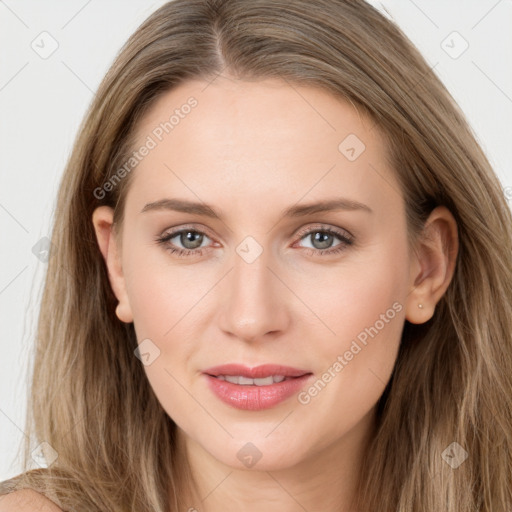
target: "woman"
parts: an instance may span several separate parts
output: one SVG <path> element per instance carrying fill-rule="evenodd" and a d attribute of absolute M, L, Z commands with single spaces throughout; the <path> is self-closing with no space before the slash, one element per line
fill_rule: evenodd
<path fill-rule="evenodd" d="M 511 216 L 498 181 L 458 107 L 422 57 L 396 26 L 363 1 L 175 0 L 158 9 L 130 38 L 102 83 L 81 130 L 61 184 L 39 326 L 29 422 L 49 465 L 46 469 L 28 471 L 2 484 L 0 506 L 46 494 L 46 504 L 56 510 L 219 511 L 231 507 L 246 510 L 282 510 L 459 512 L 508 510 L 512 503 L 512 333 Z M 33 447 L 26 446 L 26 463 Z"/>

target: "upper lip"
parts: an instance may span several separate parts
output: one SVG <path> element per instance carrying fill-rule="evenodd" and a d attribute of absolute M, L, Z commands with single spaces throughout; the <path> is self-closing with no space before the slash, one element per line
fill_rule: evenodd
<path fill-rule="evenodd" d="M 202 372 L 212 376 L 226 375 L 231 376 L 243 376 L 249 378 L 263 378 L 271 376 L 299 377 L 311 373 L 306 370 L 299 369 L 282 365 L 266 364 L 251 368 L 240 364 L 233 363 L 212 367 Z"/>

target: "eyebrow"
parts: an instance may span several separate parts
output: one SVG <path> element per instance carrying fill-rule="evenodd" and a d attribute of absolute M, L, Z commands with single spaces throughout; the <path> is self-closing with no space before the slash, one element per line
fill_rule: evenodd
<path fill-rule="evenodd" d="M 336 211 L 364 211 L 368 213 L 373 213 L 372 209 L 366 205 L 357 201 L 344 198 L 335 198 L 321 201 L 292 206 L 281 212 L 281 216 L 295 218 L 323 212 Z M 179 212 L 199 215 L 209 217 L 215 219 L 222 220 L 222 215 L 216 212 L 214 208 L 208 204 L 186 200 L 165 198 L 157 201 L 146 204 L 141 211 L 141 213 L 158 210 L 170 210 Z"/>

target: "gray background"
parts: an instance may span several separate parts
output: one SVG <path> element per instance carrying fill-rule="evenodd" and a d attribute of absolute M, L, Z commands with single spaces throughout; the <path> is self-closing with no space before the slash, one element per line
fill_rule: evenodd
<path fill-rule="evenodd" d="M 33 254 L 32 249 L 39 240 L 48 235 L 57 188 L 79 124 L 98 84 L 125 40 L 148 15 L 165 2 L 134 0 L 78 0 L 38 2 L 34 0 L 0 0 L 0 159 L 0 233 L 2 239 L 0 257 L 0 481 L 20 472 L 17 453 L 24 436 L 25 401 L 28 379 L 27 370 L 35 328 L 42 281 L 47 265 Z M 399 25 L 420 50 L 461 106 L 502 182 L 505 196 L 512 201 L 512 0 L 385 0 L 371 2 Z"/>

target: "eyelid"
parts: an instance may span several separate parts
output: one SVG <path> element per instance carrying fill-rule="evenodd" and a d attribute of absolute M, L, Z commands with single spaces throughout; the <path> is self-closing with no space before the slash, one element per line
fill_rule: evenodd
<path fill-rule="evenodd" d="M 165 229 L 159 237 L 166 237 L 170 236 L 173 237 L 179 234 L 184 231 L 191 231 L 208 236 L 212 241 L 215 237 L 211 235 L 209 229 L 202 225 L 192 224 L 184 224 L 186 225 L 181 225 Z"/>
<path fill-rule="evenodd" d="M 334 227 L 329 225 L 320 223 L 315 223 L 317 224 L 310 225 L 298 231 L 296 235 L 300 239 L 304 236 L 316 231 L 324 231 L 338 236 L 342 238 L 346 238 L 352 242 L 356 238 L 349 231 L 343 228 Z"/>

